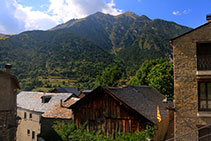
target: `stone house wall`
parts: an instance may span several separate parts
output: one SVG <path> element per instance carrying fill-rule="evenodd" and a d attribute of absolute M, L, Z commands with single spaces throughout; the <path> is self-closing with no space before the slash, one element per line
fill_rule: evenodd
<path fill-rule="evenodd" d="M 17 85 L 15 84 L 13 79 L 11 75 L 7 73 L 1 71 L 0 74 L 0 113 L 0 140 L 3 141 L 14 141 L 16 137 L 17 122 L 16 119 L 16 95 Z"/>
<path fill-rule="evenodd" d="M 175 111 L 174 136 L 177 137 L 176 140 L 188 140 L 186 141 L 194 140 L 198 140 L 198 127 L 202 125 L 207 125 L 205 124 L 211 123 L 211 111 L 209 116 L 200 116 L 198 109 L 198 83 L 196 79 L 197 77 L 197 60 L 196 47 L 197 43 L 204 42 L 211 42 L 211 23 L 202 26 L 194 30 L 189 33 L 179 37 L 172 40 L 173 47 L 174 75 L 174 94 L 176 113 Z"/>
<path fill-rule="evenodd" d="M 24 109 L 18 108 L 17 110 L 17 114 L 21 119 L 20 121 L 19 119 L 18 125 L 17 132 L 16 136 L 17 134 L 17 141 L 36 141 L 37 139 L 37 135 L 40 134 L 41 127 L 40 120 L 41 113 L 30 111 Z M 34 134 L 34 138 L 32 137 L 33 135 L 31 134 Z"/>

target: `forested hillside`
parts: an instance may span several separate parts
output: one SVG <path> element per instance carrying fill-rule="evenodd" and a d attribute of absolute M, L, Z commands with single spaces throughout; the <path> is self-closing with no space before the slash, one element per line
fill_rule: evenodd
<path fill-rule="evenodd" d="M 173 22 L 163 21 L 165 20 L 158 19 L 150 20 L 146 15 L 139 16 L 134 13 L 130 12 L 126 12 L 120 15 L 116 16 L 112 16 L 108 14 L 104 14 L 99 12 L 98 13 L 91 15 L 86 18 L 77 20 L 71 20 L 65 24 L 59 25 L 50 30 L 61 30 L 70 31 L 75 33 L 93 42 L 103 48 L 107 50 L 111 53 L 117 56 L 126 63 L 126 67 L 128 75 L 132 75 L 139 67 L 143 61 L 150 59 L 155 59 L 159 57 L 169 57 L 172 53 L 172 49 L 169 43 L 170 39 L 190 30 L 190 28 L 179 25 Z"/>
<path fill-rule="evenodd" d="M 162 57 L 170 57 L 172 53 L 172 50 L 169 44 L 169 40 L 174 37 L 190 30 L 190 28 L 179 25 L 175 23 L 158 19 L 152 20 L 145 16 L 139 16 L 133 13 L 129 12 L 116 16 L 100 13 L 99 12 L 84 18 L 71 20 L 65 24 L 59 25 L 54 28 L 47 31 L 30 31 L 0 39 L 0 66 L 2 70 L 5 63 L 10 63 L 14 66 L 12 71 L 18 78 L 21 82 L 22 89 L 29 90 L 40 87 L 45 88 L 51 88 L 61 86 L 76 86 L 82 88 L 92 88 L 95 80 L 96 76 L 101 74 L 101 71 L 110 65 L 118 65 L 124 77 L 121 79 L 126 79 L 135 74 L 135 73 L 142 63 L 143 61 Z"/>

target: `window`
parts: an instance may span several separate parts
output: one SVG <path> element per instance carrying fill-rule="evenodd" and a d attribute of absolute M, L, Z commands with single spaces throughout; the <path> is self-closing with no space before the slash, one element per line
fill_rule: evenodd
<path fill-rule="evenodd" d="M 29 118 L 32 118 L 32 113 L 30 113 Z"/>
<path fill-rule="evenodd" d="M 50 101 L 51 97 L 52 96 L 42 96 L 41 99 L 42 99 L 42 103 L 48 103 Z"/>
<path fill-rule="evenodd" d="M 197 70 L 211 70 L 211 43 L 197 43 Z"/>
<path fill-rule="evenodd" d="M 27 135 L 30 135 L 30 131 L 31 130 L 27 129 Z"/>
<path fill-rule="evenodd" d="M 32 139 L 35 139 L 35 131 L 32 131 Z"/>
<path fill-rule="evenodd" d="M 28 118 L 27 117 L 27 113 L 25 111 L 24 113 L 24 119 Z"/>
<path fill-rule="evenodd" d="M 207 128 L 203 128 L 199 130 L 199 141 L 211 141 L 211 128 L 209 127 Z"/>
<path fill-rule="evenodd" d="M 199 107 L 199 111 L 211 111 L 211 82 L 199 82 L 199 87 L 198 91 L 199 95 L 198 97 Z"/>

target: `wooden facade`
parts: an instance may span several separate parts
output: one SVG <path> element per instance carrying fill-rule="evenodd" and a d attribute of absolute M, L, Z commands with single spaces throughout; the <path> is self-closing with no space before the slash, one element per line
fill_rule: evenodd
<path fill-rule="evenodd" d="M 131 108 L 131 107 L 127 105 L 122 101 L 101 87 L 99 87 L 90 94 L 80 100 L 80 105 L 77 104 L 72 107 L 73 112 L 74 116 L 74 120 L 77 126 L 83 125 L 86 121 L 87 123 L 87 129 L 92 130 L 97 130 L 101 129 L 101 131 L 105 134 L 112 134 L 116 131 L 124 133 L 132 133 L 136 131 L 140 131 L 145 129 L 146 125 L 151 124 L 152 124 L 152 122 L 144 117 L 139 113 Z"/>

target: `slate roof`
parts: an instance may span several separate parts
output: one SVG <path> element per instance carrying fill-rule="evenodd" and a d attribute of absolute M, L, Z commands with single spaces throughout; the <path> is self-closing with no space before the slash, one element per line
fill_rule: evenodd
<path fill-rule="evenodd" d="M 144 117 L 149 120 L 154 124 L 158 122 L 157 117 L 157 106 L 159 106 L 160 114 L 161 114 L 161 118 L 164 119 L 168 116 L 168 112 L 165 110 L 167 105 L 162 102 L 165 97 L 156 90 L 153 88 L 149 86 L 140 86 L 130 85 L 126 85 L 123 87 L 112 87 L 114 88 L 108 87 L 99 87 L 96 89 L 101 89 L 123 103 L 124 103 L 129 107 L 137 112 Z M 85 99 L 92 99 L 92 96 L 95 96 L 95 89 L 85 97 L 80 100 L 71 106 L 69 107 L 71 108 L 75 108 L 80 107 L 80 103 L 81 105 Z"/>
<path fill-rule="evenodd" d="M 181 37 L 194 31 L 199 29 L 200 28 L 201 28 L 209 24 L 211 24 L 211 22 L 207 22 L 209 23 L 206 23 L 198 27 L 187 32 L 176 37 L 170 40 L 170 42 L 175 41 L 173 40 L 177 40 L 176 39 Z"/>
<path fill-rule="evenodd" d="M 37 92 L 33 92 L 21 91 L 17 96 L 17 107 L 32 111 L 39 112 L 46 112 L 59 103 L 60 103 L 60 100 L 64 101 L 68 99 L 72 94 L 70 93 L 49 93 Z M 50 101 L 46 103 L 42 103 L 42 98 L 40 98 L 44 96 L 51 96 L 51 97 Z"/>
<path fill-rule="evenodd" d="M 80 99 L 78 98 L 72 97 L 67 100 L 63 102 L 62 101 L 62 105 L 61 107 L 60 103 L 53 107 L 48 111 L 42 114 L 43 117 L 48 118 L 57 118 L 68 119 L 72 119 L 73 115 L 72 117 L 72 110 L 67 108 L 69 107 L 77 101 Z"/>
<path fill-rule="evenodd" d="M 83 90 L 82 93 L 87 94 L 93 91 L 91 90 Z"/>
<path fill-rule="evenodd" d="M 80 94 L 80 90 L 79 92 L 76 88 L 70 87 L 66 87 L 68 88 L 57 88 L 52 91 L 55 92 L 56 91 L 58 93 L 72 93 L 76 95 L 77 96 L 81 95 Z"/>
<path fill-rule="evenodd" d="M 104 89 L 108 90 L 109 92 L 120 100 L 122 101 L 130 107 L 154 123 L 156 123 L 158 122 L 157 117 L 157 106 L 159 106 L 161 117 L 163 119 L 167 117 L 168 113 L 165 109 L 166 109 L 166 105 L 162 102 L 165 97 L 163 95 L 153 88 L 149 86 L 141 86 L 129 85 L 124 86 L 126 87 L 118 88 L 111 88 L 105 87 Z"/>

